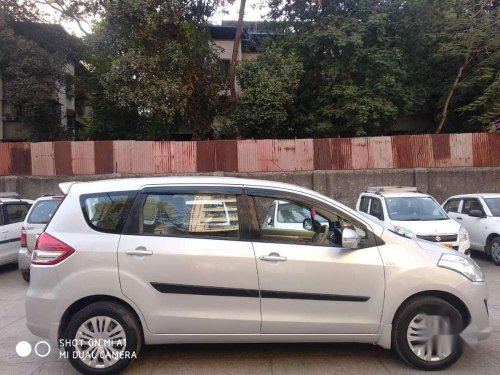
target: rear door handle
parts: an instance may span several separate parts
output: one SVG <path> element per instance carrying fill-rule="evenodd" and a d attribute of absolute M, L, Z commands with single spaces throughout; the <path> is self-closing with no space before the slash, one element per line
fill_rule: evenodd
<path fill-rule="evenodd" d="M 462 217 L 457 217 L 458 220 L 462 220 Z"/>
<path fill-rule="evenodd" d="M 127 250 L 126 253 L 128 255 L 144 256 L 149 255 L 153 255 L 153 251 L 147 249 L 143 247 L 139 247 L 134 250 Z"/>
<path fill-rule="evenodd" d="M 270 254 L 266 256 L 264 255 L 259 257 L 259 258 L 261 261 L 278 262 L 282 262 L 287 260 L 287 258 L 279 255 L 278 253 L 270 253 Z"/>

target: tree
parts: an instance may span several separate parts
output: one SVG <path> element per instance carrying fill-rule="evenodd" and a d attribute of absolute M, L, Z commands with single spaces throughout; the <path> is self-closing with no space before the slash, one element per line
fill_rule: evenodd
<path fill-rule="evenodd" d="M 232 55 L 229 68 L 228 77 L 230 93 L 230 98 L 233 105 L 236 101 L 236 67 L 240 44 L 243 25 L 244 16 L 246 4 L 246 0 L 240 0 L 239 15 L 234 39 Z"/>
<path fill-rule="evenodd" d="M 500 47 L 499 8 L 494 0 L 466 0 L 454 3 L 455 6 L 450 8 L 444 23 L 445 27 L 438 50 L 435 56 L 437 61 L 446 66 L 448 71 L 453 72 L 450 85 L 445 96 L 436 133 L 441 133 L 448 118 L 449 111 L 452 100 L 457 93 L 462 96 L 455 103 L 456 112 L 460 114 L 470 113 L 469 123 L 476 123 L 486 127 L 500 116 Z"/>
<path fill-rule="evenodd" d="M 290 128 L 291 120 L 290 115 L 293 111 L 296 92 L 303 72 L 302 65 L 294 54 L 287 54 L 277 49 L 272 48 L 259 55 L 257 59 L 244 61 L 239 64 L 237 70 L 238 81 L 242 89 L 242 94 L 231 117 L 242 137 L 250 138 L 294 137 L 294 131 Z"/>
<path fill-rule="evenodd" d="M 109 103 L 124 110 L 131 110 L 137 113 L 136 136 L 145 139 L 168 139 L 172 133 L 182 129 L 189 129 L 196 139 L 212 137 L 212 123 L 218 107 L 219 93 L 223 87 L 223 80 L 216 48 L 211 44 L 205 20 L 217 2 L 144 0 L 125 0 L 105 8 L 100 21 L 96 26 L 93 34 L 87 38 L 91 53 L 89 60 L 93 74 L 99 75 L 99 86 Z"/>
<path fill-rule="evenodd" d="M 0 5 L 0 75 L 4 83 L 5 95 L 9 100 L 10 106 L 22 114 L 22 121 L 30 127 L 32 140 L 51 140 L 64 138 L 67 136 L 60 126 L 60 120 L 54 113 L 55 104 L 54 98 L 58 88 L 66 80 L 63 68 L 65 59 L 59 52 L 50 52 L 33 41 L 16 32 L 15 28 L 23 23 L 39 20 L 39 14 L 36 9 L 31 7 L 25 2 L 6 1 Z"/>

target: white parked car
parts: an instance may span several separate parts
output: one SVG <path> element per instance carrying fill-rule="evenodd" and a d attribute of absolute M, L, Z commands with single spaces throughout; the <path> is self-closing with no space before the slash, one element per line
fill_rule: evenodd
<path fill-rule="evenodd" d="M 475 250 L 482 251 L 489 255 L 496 265 L 500 265 L 500 194 L 480 194 L 478 193 L 453 196 L 447 199 L 443 205 L 443 207 L 449 216 L 466 228 L 470 237 L 471 248 Z"/>
<path fill-rule="evenodd" d="M 413 236 L 451 248 L 462 253 L 469 253 L 470 245 L 468 233 L 465 228 L 450 218 L 434 198 L 427 194 L 419 193 L 415 187 L 400 187 L 386 186 L 368 188 L 366 192 L 361 193 L 356 204 L 356 210 L 379 221 L 387 228 L 409 236 Z"/>
<path fill-rule="evenodd" d="M 134 360 L 144 344 L 264 342 L 356 342 L 377 344 L 387 349 L 392 348 L 409 364 L 419 369 L 436 370 L 450 366 L 461 357 L 461 337 L 472 344 L 491 335 L 487 306 L 487 285 L 481 270 L 473 260 L 456 251 L 424 241 L 416 241 L 397 234 L 349 208 L 313 191 L 292 185 L 268 181 L 217 177 L 159 177 L 155 178 L 110 180 L 61 185 L 66 196 L 37 242 L 32 258 L 30 286 L 26 298 L 26 321 L 30 331 L 62 347 L 73 366 L 82 373 L 106 374 L 119 372 Z M 299 205 L 310 221 L 320 214 L 330 225 L 315 225 L 315 232 L 290 228 L 266 228 L 264 224 L 270 207 L 277 201 Z M 206 220 L 227 209 L 231 220 Z M 330 231 L 340 231 L 340 237 L 331 235 Z"/>
<path fill-rule="evenodd" d="M 64 198 L 64 196 L 44 196 L 37 199 L 31 207 L 22 225 L 21 234 L 20 246 L 18 250 L 18 263 L 19 269 L 23 278 L 28 283 L 30 279 L 30 268 L 32 252 L 36 241 L 38 237 L 43 231 L 47 223 L 49 222 L 60 203 Z"/>
<path fill-rule="evenodd" d="M 16 193 L 0 193 L 0 264 L 17 263 L 17 255 L 20 245 L 22 224 L 33 202 L 32 200 L 23 199 Z"/>

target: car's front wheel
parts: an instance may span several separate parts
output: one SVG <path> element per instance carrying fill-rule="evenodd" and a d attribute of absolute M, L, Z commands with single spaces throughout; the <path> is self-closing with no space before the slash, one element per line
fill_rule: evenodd
<path fill-rule="evenodd" d="M 393 332 L 392 341 L 393 347 L 400 357 L 413 367 L 422 370 L 439 370 L 449 367 L 459 359 L 462 353 L 461 341 L 459 335 L 463 328 L 463 319 L 461 314 L 454 306 L 440 298 L 429 296 L 421 296 L 408 301 L 399 311 L 393 323 Z"/>
<path fill-rule="evenodd" d="M 495 265 L 500 266 L 500 237 L 495 237 L 489 242 L 488 247 L 488 252 L 490 255 L 491 259 Z"/>
<path fill-rule="evenodd" d="M 118 303 L 102 301 L 93 303 L 79 310 L 70 320 L 65 332 L 64 344 L 67 355 L 73 367 L 81 373 L 96 374 L 113 374 L 121 371 L 137 358 L 142 346 L 142 335 L 139 323 L 130 309 Z"/>

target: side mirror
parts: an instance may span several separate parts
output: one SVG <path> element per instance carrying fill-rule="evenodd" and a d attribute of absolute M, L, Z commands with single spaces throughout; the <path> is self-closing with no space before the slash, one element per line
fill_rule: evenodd
<path fill-rule="evenodd" d="M 312 231 L 313 229 L 313 222 L 311 218 L 307 218 L 303 220 L 303 228 L 308 231 Z"/>
<path fill-rule="evenodd" d="M 352 229 L 348 228 L 344 228 L 342 232 L 342 247 L 344 248 L 353 249 L 357 249 L 359 246 L 360 241 L 360 237 L 358 233 Z"/>
<path fill-rule="evenodd" d="M 471 210 L 468 215 L 472 217 L 481 218 L 487 217 L 486 216 L 482 210 L 473 209 L 475 210 Z"/>

